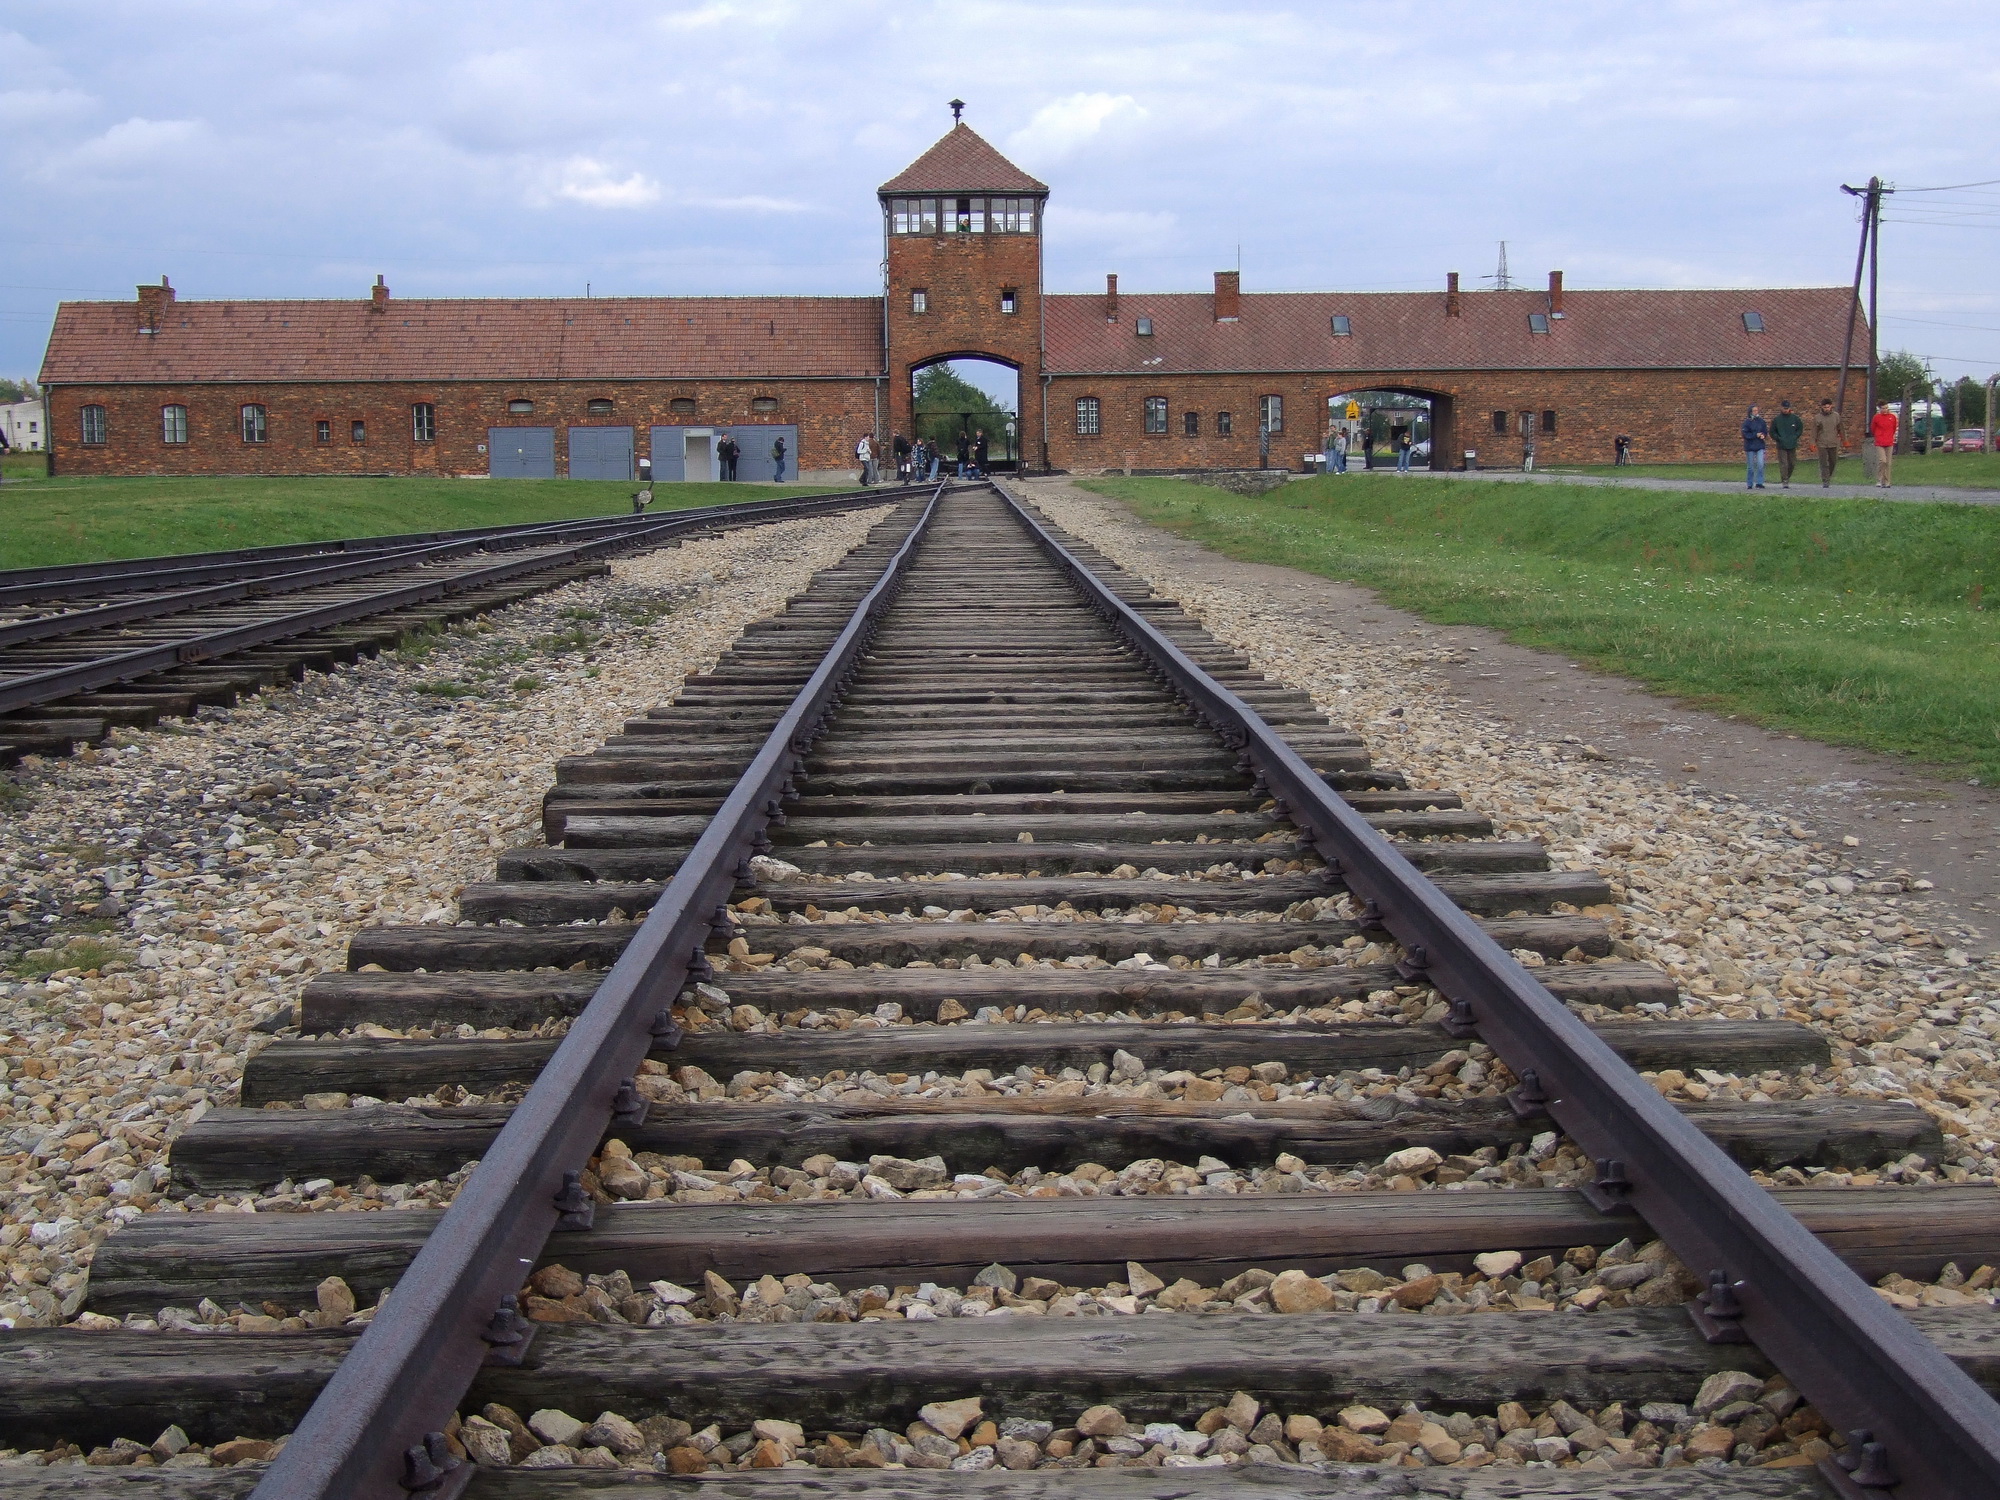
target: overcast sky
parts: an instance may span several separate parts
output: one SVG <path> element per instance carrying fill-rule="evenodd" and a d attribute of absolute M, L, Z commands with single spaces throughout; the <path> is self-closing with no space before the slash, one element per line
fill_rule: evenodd
<path fill-rule="evenodd" d="M 33 372 L 59 299 L 131 298 L 134 283 L 167 274 L 184 297 L 360 296 L 379 271 L 398 295 L 873 293 L 881 247 L 872 191 L 949 127 L 948 98 L 964 97 L 969 123 L 1053 189 L 1046 230 L 1049 289 L 1089 291 L 1113 270 L 1131 290 L 1200 289 L 1241 257 L 1245 289 L 1411 289 L 1490 274 L 1503 238 L 1515 276 L 1537 284 L 1558 267 L 1574 288 L 1844 283 L 1853 273 L 1856 211 L 1838 187 L 1878 174 L 1906 189 L 2000 179 L 2000 11 L 1969 3 L 1465 3 L 1018 3 L 910 0 L 340 3 L 0 2 L 0 135 L 7 172 L 0 228 L 0 373 Z M 2000 371 L 2000 186 L 1894 198 L 1883 234 L 1884 345 L 1933 357 L 1940 375 Z"/>

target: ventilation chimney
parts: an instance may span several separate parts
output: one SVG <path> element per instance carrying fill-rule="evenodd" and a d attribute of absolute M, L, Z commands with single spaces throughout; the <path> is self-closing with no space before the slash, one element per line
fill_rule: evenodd
<path fill-rule="evenodd" d="M 1549 273 L 1549 292 L 1550 314 L 1558 317 L 1564 315 L 1563 294 L 1563 271 L 1554 270 Z"/>
<path fill-rule="evenodd" d="M 1447 281 L 1446 312 L 1448 317 L 1461 317 L 1460 278 L 1458 271 L 1448 272 Z"/>
<path fill-rule="evenodd" d="M 137 286 L 138 318 L 139 332 L 147 334 L 157 333 L 163 326 L 166 308 L 175 301 L 175 293 L 164 274 L 158 286 L 144 285 Z"/>
<path fill-rule="evenodd" d="M 1240 314 L 1240 271 L 1218 271 L 1214 277 L 1214 321 L 1236 321 Z"/>
<path fill-rule="evenodd" d="M 1116 273 L 1107 273 L 1105 301 L 1105 315 L 1108 321 L 1117 321 L 1119 313 L 1118 277 Z"/>
<path fill-rule="evenodd" d="M 390 295 L 383 276 L 379 274 L 371 291 L 371 313 L 383 313 L 387 311 Z"/>

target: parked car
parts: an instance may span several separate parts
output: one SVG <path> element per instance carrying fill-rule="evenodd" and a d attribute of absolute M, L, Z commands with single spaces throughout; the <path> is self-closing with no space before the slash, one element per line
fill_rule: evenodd
<path fill-rule="evenodd" d="M 1985 434 L 1982 428 L 1963 428 L 1957 433 L 1956 444 L 1956 451 L 1984 451 L 1986 446 Z"/>

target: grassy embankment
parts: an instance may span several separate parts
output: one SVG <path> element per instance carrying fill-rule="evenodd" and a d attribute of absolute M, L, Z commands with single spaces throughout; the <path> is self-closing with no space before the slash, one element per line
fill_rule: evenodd
<path fill-rule="evenodd" d="M 10 463 L 0 494 L 0 569 L 358 537 L 629 513 L 633 482 L 571 480 L 460 480 L 448 478 L 17 478 Z M 659 485 L 651 512 L 827 491 L 821 486 L 677 483 Z"/>
<path fill-rule="evenodd" d="M 1703 707 L 1730 712 L 1809 737 L 1916 757 L 1986 781 L 2000 780 L 2000 560 L 2000 510 L 1986 506 L 1900 505 L 1788 495 L 1781 500 L 1554 485 L 1529 487 L 1354 474 L 1295 481 L 1260 499 L 1178 480 L 1094 479 L 1086 487 L 1128 502 L 1141 517 L 1237 558 L 1286 565 L 1376 588 L 1387 601 L 1439 622 L 1491 626 L 1523 645 L 1551 649 Z"/>
<path fill-rule="evenodd" d="M 1897 486 L 1930 486 L 1983 489 L 2000 487 L 2000 453 L 1936 453 L 1926 455 L 1915 453 L 1896 456 L 1891 477 Z M 1632 477 L 1731 481 L 1741 485 L 1745 471 L 1742 462 L 1695 464 L 1565 465 L 1548 468 L 1546 472 Z M 1843 455 L 1834 479 L 1837 484 L 1867 484 L 1859 452 Z M 1794 491 L 1818 485 L 1817 455 L 1802 449 L 1794 482 Z M 1774 454 L 1767 457 L 1767 484 L 1772 491 L 1777 489 L 1777 462 Z"/>

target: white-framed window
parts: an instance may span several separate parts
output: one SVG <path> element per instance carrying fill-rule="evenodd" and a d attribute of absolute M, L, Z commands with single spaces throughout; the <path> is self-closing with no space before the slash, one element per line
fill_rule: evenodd
<path fill-rule="evenodd" d="M 1149 435 L 1164 435 L 1168 430 L 1168 400 L 1164 397 L 1146 397 L 1143 403 L 1143 431 Z"/>
<path fill-rule="evenodd" d="M 322 418 L 315 421 L 315 442 L 322 444 L 331 443 L 332 426 L 331 420 Z"/>
<path fill-rule="evenodd" d="M 87 446 L 101 446 L 107 442 L 108 429 L 106 409 L 102 404 L 86 404 L 80 410 L 80 441 Z"/>
<path fill-rule="evenodd" d="M 1266 395 L 1259 398 L 1259 409 L 1260 427 L 1265 431 L 1273 434 L 1283 432 L 1283 397 L 1279 395 Z"/>
<path fill-rule="evenodd" d="M 1225 437 L 1233 435 L 1233 414 L 1229 411 L 1218 411 L 1216 415 L 1216 435 Z"/>
<path fill-rule="evenodd" d="M 421 443 L 429 443 L 435 440 L 436 430 L 436 416 L 434 403 L 415 403 L 412 407 L 412 428 L 414 441 Z"/>
<path fill-rule="evenodd" d="M 264 444 L 268 439 L 268 414 L 263 404 L 243 404 L 240 410 L 240 428 L 242 441 L 249 444 Z"/>
<path fill-rule="evenodd" d="M 1002 289 L 1000 300 L 1000 311 L 1005 315 L 1014 315 L 1018 309 L 1018 289 L 1010 287 Z"/>
<path fill-rule="evenodd" d="M 1101 409 L 1099 397 L 1085 396 L 1075 399 L 1075 431 L 1077 436 L 1096 436 L 1101 434 Z"/>
<path fill-rule="evenodd" d="M 928 294 L 926 288 L 913 288 L 910 297 L 910 310 L 912 314 L 925 314 L 928 309 Z"/>
<path fill-rule="evenodd" d="M 161 407 L 162 442 L 169 445 L 187 444 L 188 438 L 187 410 L 184 405 L 171 404 Z"/>

